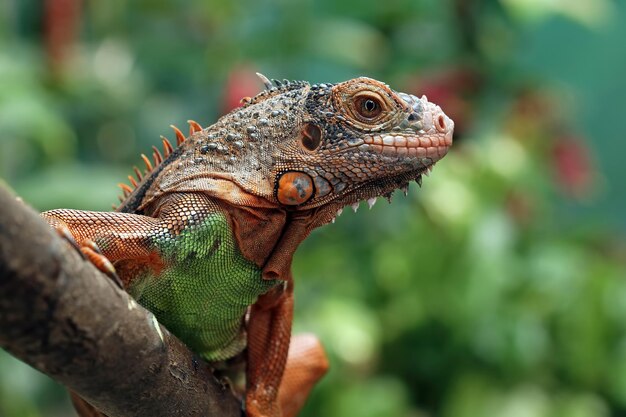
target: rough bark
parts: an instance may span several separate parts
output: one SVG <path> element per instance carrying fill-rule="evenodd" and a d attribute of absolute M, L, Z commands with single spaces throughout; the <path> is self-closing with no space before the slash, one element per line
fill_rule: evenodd
<path fill-rule="evenodd" d="M 36 212 L 20 202 L 0 184 L 0 346 L 20 359 L 65 385 L 111 417 L 148 416 L 241 416 L 240 405 L 228 388 L 215 378 L 208 366 L 158 323 L 152 314 L 135 303 L 129 295 L 121 290 L 54 233 Z"/>

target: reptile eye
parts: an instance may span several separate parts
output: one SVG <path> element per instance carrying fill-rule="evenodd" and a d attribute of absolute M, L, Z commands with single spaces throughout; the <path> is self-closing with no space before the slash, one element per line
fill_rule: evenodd
<path fill-rule="evenodd" d="M 301 143 L 304 148 L 309 151 L 314 151 L 320 146 L 321 142 L 321 129 L 317 126 L 313 124 L 307 123 L 302 131 Z"/>
<path fill-rule="evenodd" d="M 355 103 L 355 107 L 357 111 L 360 116 L 366 119 L 373 119 L 380 115 L 382 111 L 382 106 L 380 101 L 378 98 L 370 96 L 361 96 L 356 98 Z"/>

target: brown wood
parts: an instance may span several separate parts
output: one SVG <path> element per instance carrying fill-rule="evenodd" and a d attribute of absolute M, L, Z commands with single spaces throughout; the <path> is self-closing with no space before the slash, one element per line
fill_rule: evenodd
<path fill-rule="evenodd" d="M 211 416 L 232 417 L 241 415 L 240 404 L 228 387 L 214 376 L 209 366 L 190 352 L 182 343 L 157 322 L 152 314 L 140 306 L 57 235 L 33 210 L 22 203 L 0 184 L 0 346 L 18 358 L 63 384 L 111 417 L 152 416 Z"/>

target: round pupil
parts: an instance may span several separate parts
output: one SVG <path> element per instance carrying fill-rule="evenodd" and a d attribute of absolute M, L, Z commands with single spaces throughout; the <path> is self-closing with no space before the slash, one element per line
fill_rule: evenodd
<path fill-rule="evenodd" d="M 375 110 L 377 106 L 375 102 L 372 100 L 371 99 L 367 99 L 364 103 L 365 110 L 366 110 L 369 112 L 371 112 Z"/>

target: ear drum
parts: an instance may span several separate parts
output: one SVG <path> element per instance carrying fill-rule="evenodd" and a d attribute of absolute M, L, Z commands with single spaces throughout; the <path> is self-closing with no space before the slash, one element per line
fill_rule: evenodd
<path fill-rule="evenodd" d="M 299 205 L 304 203 L 312 197 L 314 190 L 313 181 L 310 176 L 302 172 L 289 171 L 283 174 L 278 181 L 277 194 L 277 198 L 280 203 L 284 205 Z"/>
<path fill-rule="evenodd" d="M 301 143 L 304 148 L 309 151 L 315 151 L 320 146 L 322 138 L 322 134 L 321 129 L 317 126 L 308 122 L 304 127 L 302 131 Z"/>

